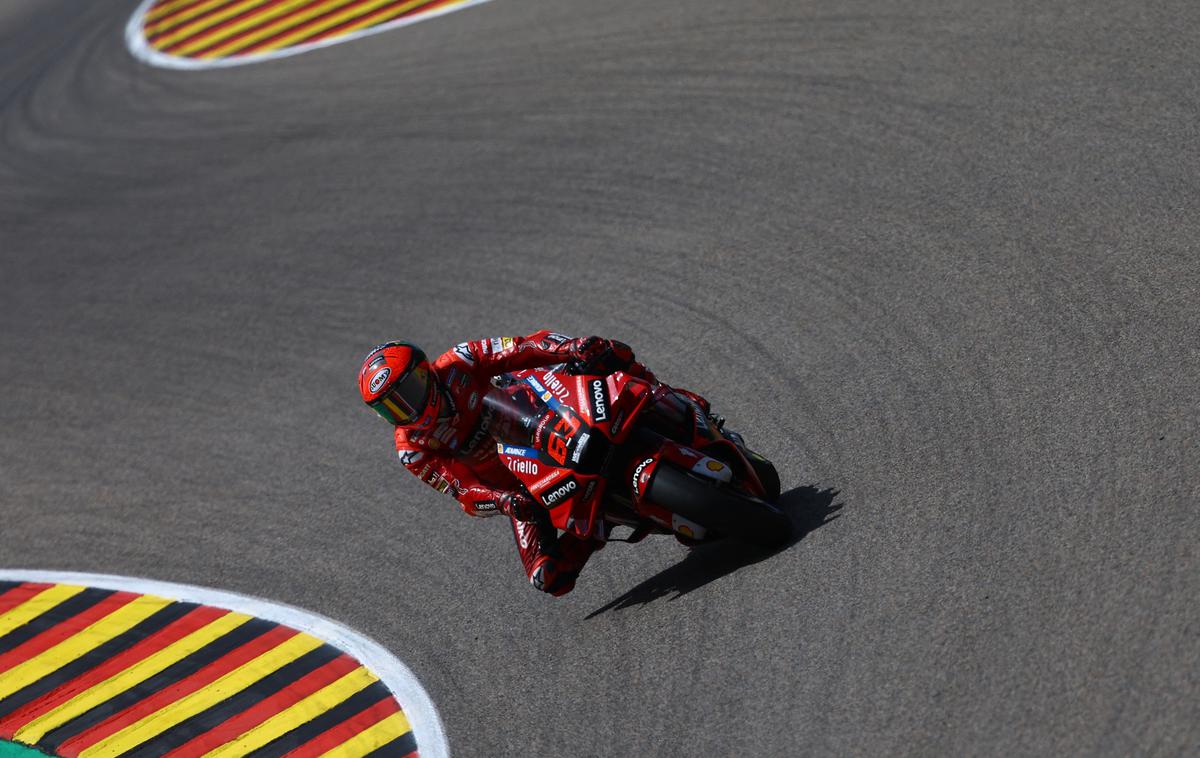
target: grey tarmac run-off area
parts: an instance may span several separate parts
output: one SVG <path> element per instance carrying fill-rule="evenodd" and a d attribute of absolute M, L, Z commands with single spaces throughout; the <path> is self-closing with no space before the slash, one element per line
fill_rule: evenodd
<path fill-rule="evenodd" d="M 121 573 L 247 592 L 327 614 L 377 639 L 410 664 L 440 708 L 455 755 L 1179 755 L 1200 753 L 1200 41 L 1200 7 L 1191 2 L 910 2 L 501 0 L 417 26 L 273 63 L 205 73 L 156 71 L 131 59 L 121 38 L 134 1 L 9 0 L 0 7 L 0 566 Z M 754 446 L 779 462 L 791 512 L 808 534 L 780 554 L 762 556 L 719 545 L 690 553 L 668 538 L 604 549 L 567 599 L 548 599 L 526 585 L 505 523 L 473 520 L 399 468 L 387 429 L 359 402 L 353 378 L 372 344 L 402 335 L 439 351 L 460 340 L 543 328 L 624 338 L 667 380 L 706 394 Z"/>

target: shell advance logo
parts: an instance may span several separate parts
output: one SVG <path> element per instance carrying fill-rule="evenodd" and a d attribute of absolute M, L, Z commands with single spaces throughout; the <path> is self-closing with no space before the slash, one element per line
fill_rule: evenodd
<path fill-rule="evenodd" d="M 41 755 L 97 757 L 122 755 L 185 756 L 417 756 L 419 732 L 422 756 L 446 755 L 444 736 L 432 705 L 406 669 L 378 645 L 330 620 L 266 601 L 206 589 L 123 578 L 79 575 L 34 576 L 42 572 L 0 572 L 0 758 L 25 756 L 31 748 Z"/>
<path fill-rule="evenodd" d="M 483 0 L 144 0 L 126 27 L 126 42 L 133 55 L 146 62 L 163 67 L 190 69 L 236 65 L 287 56 L 432 18 L 487 1 Z"/>

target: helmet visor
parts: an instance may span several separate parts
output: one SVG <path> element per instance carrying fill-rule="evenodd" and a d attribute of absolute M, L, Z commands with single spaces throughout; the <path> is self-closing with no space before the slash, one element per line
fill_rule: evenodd
<path fill-rule="evenodd" d="M 384 419 L 397 426 L 406 426 L 415 423 L 420 419 L 428 404 L 433 386 L 428 369 L 420 364 L 393 385 L 391 389 L 370 405 Z"/>

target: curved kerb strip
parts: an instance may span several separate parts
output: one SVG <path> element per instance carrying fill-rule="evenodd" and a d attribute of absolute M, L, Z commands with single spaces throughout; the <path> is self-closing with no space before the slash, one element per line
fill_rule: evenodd
<path fill-rule="evenodd" d="M 190 585 L 121 576 L 57 571 L 0 569 L 0 581 L 34 582 L 83 585 L 91 587 L 159 596 L 180 601 L 200 603 L 250 615 L 304 632 L 334 645 L 363 663 L 380 678 L 398 700 L 411 725 L 422 758 L 448 758 L 449 750 L 442 724 L 433 703 L 414 675 L 402 662 L 376 642 L 326 617 L 297 608 L 255 597 Z"/>
<path fill-rule="evenodd" d="M 125 28 L 125 39 L 127 47 L 134 57 L 153 66 L 181 70 L 200 70 L 232 67 L 282 58 L 350 41 L 451 13 L 484 3 L 490 0 L 466 0 L 426 12 L 415 14 L 343 35 L 259 54 L 203 60 L 165 54 L 153 48 L 145 37 L 143 30 L 143 20 L 157 0 L 143 0 L 131 17 Z"/>

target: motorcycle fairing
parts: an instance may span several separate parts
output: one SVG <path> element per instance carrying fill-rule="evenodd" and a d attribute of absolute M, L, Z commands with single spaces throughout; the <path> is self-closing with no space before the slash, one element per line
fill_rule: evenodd
<path fill-rule="evenodd" d="M 527 489 L 548 509 L 554 527 L 581 535 L 604 539 L 606 527 L 599 513 L 608 484 L 602 475 L 613 447 L 628 437 L 636 419 L 653 397 L 651 384 L 619 371 L 609 375 L 558 375 L 556 366 L 542 369 L 525 370 L 506 375 L 503 391 L 512 402 L 507 404 L 493 398 L 493 406 L 515 418 L 509 429 L 520 429 L 524 440 L 499 440 L 497 447 L 498 456 Z M 518 395 L 534 406 L 525 411 L 516 408 Z"/>
<path fill-rule="evenodd" d="M 761 497 L 765 496 L 766 490 L 753 467 L 749 463 L 738 446 L 726 438 L 713 426 L 700 406 L 688 398 L 679 398 L 690 408 L 693 417 L 692 430 L 693 436 L 691 448 L 708 453 L 714 458 L 735 468 L 738 479 L 754 496 Z M 707 476 L 706 472 L 696 470 L 695 472 Z M 722 481 L 729 482 L 728 476 Z M 727 472 L 729 476 L 736 472 Z"/>
<path fill-rule="evenodd" d="M 635 465 L 629 478 L 636 510 L 661 525 L 690 537 L 703 538 L 705 531 L 703 527 L 682 517 L 646 498 L 657 469 L 664 462 L 672 464 L 677 468 L 697 474 L 722 485 L 731 481 L 733 473 L 729 465 L 673 440 L 665 440 L 660 448 L 652 454 L 640 459 Z"/>

